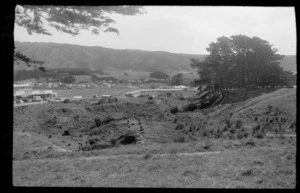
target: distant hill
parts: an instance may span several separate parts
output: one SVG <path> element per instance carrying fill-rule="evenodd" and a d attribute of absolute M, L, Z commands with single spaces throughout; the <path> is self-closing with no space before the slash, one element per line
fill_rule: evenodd
<path fill-rule="evenodd" d="M 161 71 L 168 72 L 186 70 L 190 70 L 190 58 L 196 58 L 203 59 L 205 55 L 177 54 L 160 51 L 125 50 L 120 50 L 101 47 L 92 47 L 68 44 L 46 43 L 15 42 L 16 50 L 20 51 L 29 57 L 38 60 L 45 61 L 45 67 L 49 69 L 66 68 L 88 68 L 92 70 L 96 70 L 101 69 L 101 70 L 118 71 L 128 70 L 152 72 L 155 71 Z M 15 69 L 17 70 L 23 67 L 19 66 Z"/>
<path fill-rule="evenodd" d="M 92 47 L 86 46 L 68 44 L 46 43 L 42 43 L 20 42 L 16 41 L 15 44 L 16 50 L 20 51 L 29 57 L 38 60 L 45 61 L 44 66 L 49 69 L 66 68 L 87 68 L 92 70 L 115 71 L 123 71 L 128 70 L 152 72 L 157 71 L 162 71 L 167 72 L 191 70 L 190 65 L 190 58 L 198 58 L 203 61 L 205 55 L 180 54 L 161 51 L 124 50 L 113 49 L 96 46 Z M 284 58 L 281 66 L 286 70 L 291 71 L 296 71 L 296 56 L 289 55 Z M 15 66 L 15 70 L 23 69 L 25 65 Z"/>

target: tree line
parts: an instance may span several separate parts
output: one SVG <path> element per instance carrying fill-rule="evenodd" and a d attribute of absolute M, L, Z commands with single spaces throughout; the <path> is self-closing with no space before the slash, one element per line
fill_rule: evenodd
<path fill-rule="evenodd" d="M 243 35 L 232 35 L 234 36 L 227 37 L 223 36 L 218 38 L 216 42 L 212 42 L 207 49 L 209 55 L 205 57 L 204 61 L 201 61 L 192 57 L 190 67 L 198 69 L 199 78 L 195 83 L 198 85 L 205 85 L 208 89 L 226 91 L 233 88 L 254 88 L 265 87 L 288 86 L 291 84 L 295 84 L 295 78 L 297 77 L 290 72 L 285 71 L 279 66 L 285 55 L 279 55 L 277 49 L 272 46 L 269 42 L 258 37 L 250 37 Z"/>

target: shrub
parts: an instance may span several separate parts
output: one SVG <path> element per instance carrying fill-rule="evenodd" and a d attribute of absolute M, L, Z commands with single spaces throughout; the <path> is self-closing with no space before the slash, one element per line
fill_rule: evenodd
<path fill-rule="evenodd" d="M 153 156 L 151 154 L 147 154 L 142 158 L 146 160 L 147 159 L 151 158 Z"/>
<path fill-rule="evenodd" d="M 184 129 L 184 125 L 182 123 L 178 123 L 175 128 L 175 130 L 180 130 Z"/>
<path fill-rule="evenodd" d="M 182 136 L 179 137 L 174 140 L 174 142 L 179 143 L 184 143 L 185 142 L 185 138 Z"/>
<path fill-rule="evenodd" d="M 235 135 L 231 133 L 228 134 L 229 139 L 232 139 L 230 140 L 235 139 Z"/>
<path fill-rule="evenodd" d="M 252 136 L 253 136 L 260 131 L 260 125 L 257 125 L 253 127 L 252 130 Z"/>
<path fill-rule="evenodd" d="M 152 96 L 148 96 L 148 100 L 153 100 L 153 97 Z"/>
<path fill-rule="evenodd" d="M 235 134 L 236 133 L 236 129 L 234 128 L 232 128 L 228 131 L 232 134 Z"/>
<path fill-rule="evenodd" d="M 205 144 L 204 143 L 202 147 L 204 150 L 208 150 L 211 149 L 212 145 L 211 141 L 206 141 Z"/>
<path fill-rule="evenodd" d="M 197 109 L 197 105 L 193 103 L 191 103 L 183 107 L 183 111 L 192 111 L 196 109 Z"/>
<path fill-rule="evenodd" d="M 172 95 L 172 93 L 166 93 L 167 98 L 168 97 L 171 97 Z"/>
<path fill-rule="evenodd" d="M 244 137 L 244 133 L 242 132 L 238 132 L 236 136 L 237 136 L 237 139 L 243 139 Z"/>
<path fill-rule="evenodd" d="M 145 103 L 148 104 L 153 104 L 156 103 L 152 100 L 149 100 Z"/>
<path fill-rule="evenodd" d="M 264 134 L 261 132 L 257 133 L 253 136 L 256 138 L 260 139 L 264 138 Z"/>
<path fill-rule="evenodd" d="M 250 176 L 254 173 L 253 169 L 248 169 L 242 172 L 242 176 Z"/>
<path fill-rule="evenodd" d="M 242 119 L 241 121 L 240 119 L 236 121 L 235 126 L 236 129 L 240 129 L 243 125 Z"/>
<path fill-rule="evenodd" d="M 174 118 L 173 123 L 177 123 L 177 118 Z"/>
<path fill-rule="evenodd" d="M 95 125 L 98 127 L 101 126 L 102 122 L 100 118 L 97 118 L 93 121 L 95 121 Z"/>
<path fill-rule="evenodd" d="M 245 145 L 254 146 L 255 146 L 255 143 L 253 139 L 251 139 L 247 141 L 246 140 Z"/>
<path fill-rule="evenodd" d="M 184 100 L 186 99 L 182 96 L 178 97 L 179 100 Z"/>
<path fill-rule="evenodd" d="M 273 107 L 272 105 L 268 105 L 267 108 L 268 108 L 268 112 L 271 112 Z"/>
<path fill-rule="evenodd" d="M 224 127 L 231 128 L 232 124 L 230 120 L 231 119 L 226 119 L 225 122 L 226 126 Z"/>
<path fill-rule="evenodd" d="M 66 99 L 62 102 L 65 103 L 70 103 L 72 101 L 70 99 Z"/>
<path fill-rule="evenodd" d="M 175 114 L 179 111 L 179 110 L 177 106 L 175 106 L 170 109 L 170 113 Z"/>

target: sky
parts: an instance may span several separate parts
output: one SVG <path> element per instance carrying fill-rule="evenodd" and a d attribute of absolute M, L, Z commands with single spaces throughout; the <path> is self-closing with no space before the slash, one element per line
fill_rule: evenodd
<path fill-rule="evenodd" d="M 117 49 L 136 49 L 152 51 L 165 51 L 175 53 L 198 54 L 208 54 L 206 49 L 211 42 L 215 42 L 218 37 L 236 35 L 242 34 L 251 37 L 255 36 L 268 41 L 277 49 L 279 54 L 290 55 L 296 55 L 296 30 L 295 11 L 294 7 L 251 7 L 201 6 L 144 6 L 145 14 L 141 15 L 129 16 L 119 15 L 115 14 L 110 16 L 117 21 L 113 26 L 117 28 L 120 32 L 119 36 L 115 33 L 108 33 L 100 32 L 98 36 L 86 31 L 82 31 L 80 35 L 76 36 L 65 34 L 61 32 L 51 31 L 52 36 L 34 34 L 29 36 L 25 29 L 15 25 L 14 37 L 16 41 L 29 42 L 42 42 L 65 43 L 89 46 L 98 46 Z"/>

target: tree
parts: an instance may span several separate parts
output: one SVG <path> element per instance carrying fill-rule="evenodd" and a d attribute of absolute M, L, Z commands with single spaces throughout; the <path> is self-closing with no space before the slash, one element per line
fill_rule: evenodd
<path fill-rule="evenodd" d="M 150 74 L 150 78 L 159 79 L 169 79 L 169 75 L 163 72 L 159 71 L 155 71 Z"/>
<path fill-rule="evenodd" d="M 191 67 L 198 69 L 199 79 L 195 83 L 204 85 L 213 90 L 224 90 L 226 91 L 230 88 L 236 87 L 243 88 L 263 86 L 275 86 L 282 85 L 284 80 L 283 75 L 283 70 L 279 65 L 284 56 L 277 54 L 277 49 L 272 47 L 268 41 L 255 37 L 251 38 L 244 35 L 234 35 L 229 38 L 224 36 L 217 38 L 217 42 L 212 42 L 207 49 L 210 54 L 202 61 L 192 58 L 191 61 Z"/>
<path fill-rule="evenodd" d="M 171 80 L 171 85 L 173 86 L 174 85 L 178 85 L 176 86 L 184 84 L 183 83 L 183 74 L 179 73 L 179 74 L 174 75 Z"/>
<path fill-rule="evenodd" d="M 91 30 L 91 34 L 99 34 L 99 30 L 105 32 L 110 32 L 119 33 L 118 29 L 110 26 L 116 22 L 106 14 L 114 13 L 124 15 L 134 15 L 143 13 L 142 7 L 138 6 L 58 6 L 37 6 L 27 5 L 19 6 L 19 4 L 16 8 L 16 18 L 15 23 L 18 25 L 26 28 L 29 34 L 35 33 L 39 34 L 52 35 L 44 26 L 48 26 L 62 32 L 67 33 L 73 35 L 77 35 L 83 30 Z"/>
<path fill-rule="evenodd" d="M 141 14 L 145 13 L 141 6 L 136 6 L 58 6 L 48 6 L 16 5 L 15 24 L 26 28 L 28 33 L 31 35 L 34 33 L 38 34 L 51 35 L 51 33 L 45 27 L 53 28 L 57 30 L 74 36 L 79 35 L 80 31 L 85 30 L 91 31 L 92 34 L 99 34 L 99 31 L 108 32 L 113 32 L 119 35 L 119 31 L 115 28 L 110 25 L 116 22 L 108 15 L 114 13 L 124 15 L 134 15 Z M 20 53 L 16 52 L 14 56 L 16 60 L 24 61 L 30 67 L 30 63 L 38 64 L 31 61 L 35 60 L 27 60 L 28 57 Z"/>
<path fill-rule="evenodd" d="M 30 67 L 32 66 L 36 68 L 37 68 L 38 65 L 41 65 L 45 63 L 42 61 L 34 60 L 28 57 L 20 52 L 16 51 L 14 55 L 14 60 L 16 64 L 20 64 L 18 63 L 23 62 L 27 65 L 26 66 Z M 45 68 L 41 66 L 39 66 L 38 69 L 42 71 L 45 71 Z"/>

